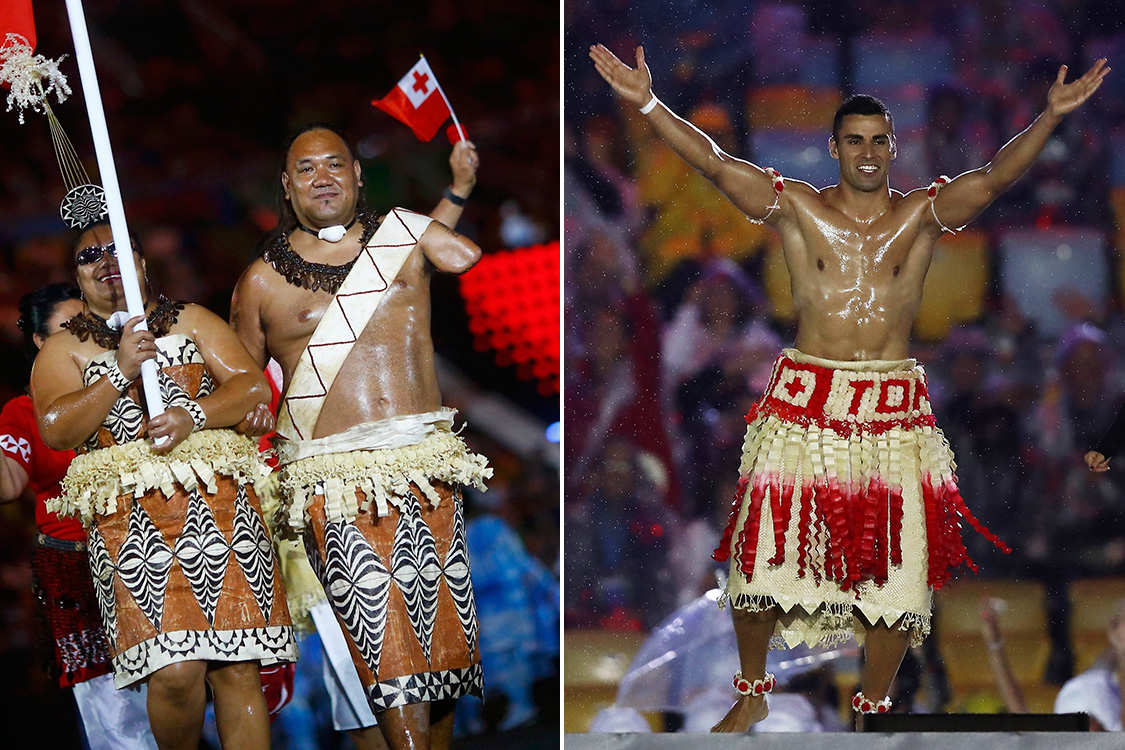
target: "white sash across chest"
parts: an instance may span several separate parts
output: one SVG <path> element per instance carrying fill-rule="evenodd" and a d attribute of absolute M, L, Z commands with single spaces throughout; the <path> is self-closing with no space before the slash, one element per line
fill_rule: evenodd
<path fill-rule="evenodd" d="M 325 400 L 350 351 L 432 219 L 401 208 L 395 208 L 388 214 L 375 234 L 361 251 L 353 267 L 332 300 L 295 366 L 292 377 L 278 410 L 277 433 L 287 440 L 310 440 Z"/>

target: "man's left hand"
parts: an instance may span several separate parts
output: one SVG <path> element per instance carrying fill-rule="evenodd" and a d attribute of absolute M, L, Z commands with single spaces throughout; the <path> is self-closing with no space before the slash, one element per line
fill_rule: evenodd
<path fill-rule="evenodd" d="M 1056 80 L 1048 92 L 1048 111 L 1057 117 L 1061 117 L 1071 112 L 1082 104 L 1095 92 L 1111 69 L 1107 65 L 1106 58 L 1101 58 L 1080 78 L 1070 83 L 1065 83 L 1067 72 L 1067 66 L 1063 65 L 1060 69 Z"/>
<path fill-rule="evenodd" d="M 468 197 L 476 182 L 476 175 L 479 164 L 479 159 L 475 145 L 469 140 L 460 140 L 454 145 L 449 161 L 453 176 L 452 192 L 461 197 Z"/>

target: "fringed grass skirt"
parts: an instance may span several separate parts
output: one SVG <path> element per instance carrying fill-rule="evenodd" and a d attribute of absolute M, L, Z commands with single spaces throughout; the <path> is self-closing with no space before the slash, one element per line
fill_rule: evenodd
<path fill-rule="evenodd" d="M 940 588 L 960 564 L 976 570 L 960 537 L 962 519 L 1006 552 L 1008 548 L 972 516 L 958 491 L 952 452 L 932 416 L 923 369 L 913 360 L 846 362 L 819 359 L 787 348 L 777 360 L 764 397 L 749 411 L 739 481 L 729 522 L 714 558 L 730 562 L 730 576 L 725 598 L 737 608 L 760 612 L 777 604 L 782 613 L 775 636 L 786 645 L 836 643 L 854 634 L 861 643 L 865 632 L 863 620 L 909 629 L 913 645 L 930 633 L 931 591 Z"/>

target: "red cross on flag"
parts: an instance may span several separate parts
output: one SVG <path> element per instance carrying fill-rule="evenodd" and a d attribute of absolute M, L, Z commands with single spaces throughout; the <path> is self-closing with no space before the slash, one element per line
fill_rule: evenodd
<path fill-rule="evenodd" d="M 381 99 L 371 101 L 372 105 L 384 111 L 410 127 L 418 139 L 430 142 L 447 118 L 452 115 L 456 124 L 456 119 L 440 86 L 426 59 L 422 57 L 398 83 L 392 91 Z"/>

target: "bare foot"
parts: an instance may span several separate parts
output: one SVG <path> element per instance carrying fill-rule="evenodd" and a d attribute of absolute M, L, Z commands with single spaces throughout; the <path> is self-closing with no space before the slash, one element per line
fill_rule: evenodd
<path fill-rule="evenodd" d="M 744 696 L 739 698 L 719 723 L 712 727 L 711 732 L 716 733 L 746 733 L 752 725 L 761 721 L 768 716 L 769 710 L 765 696 L 754 697 L 750 696 Z"/>

